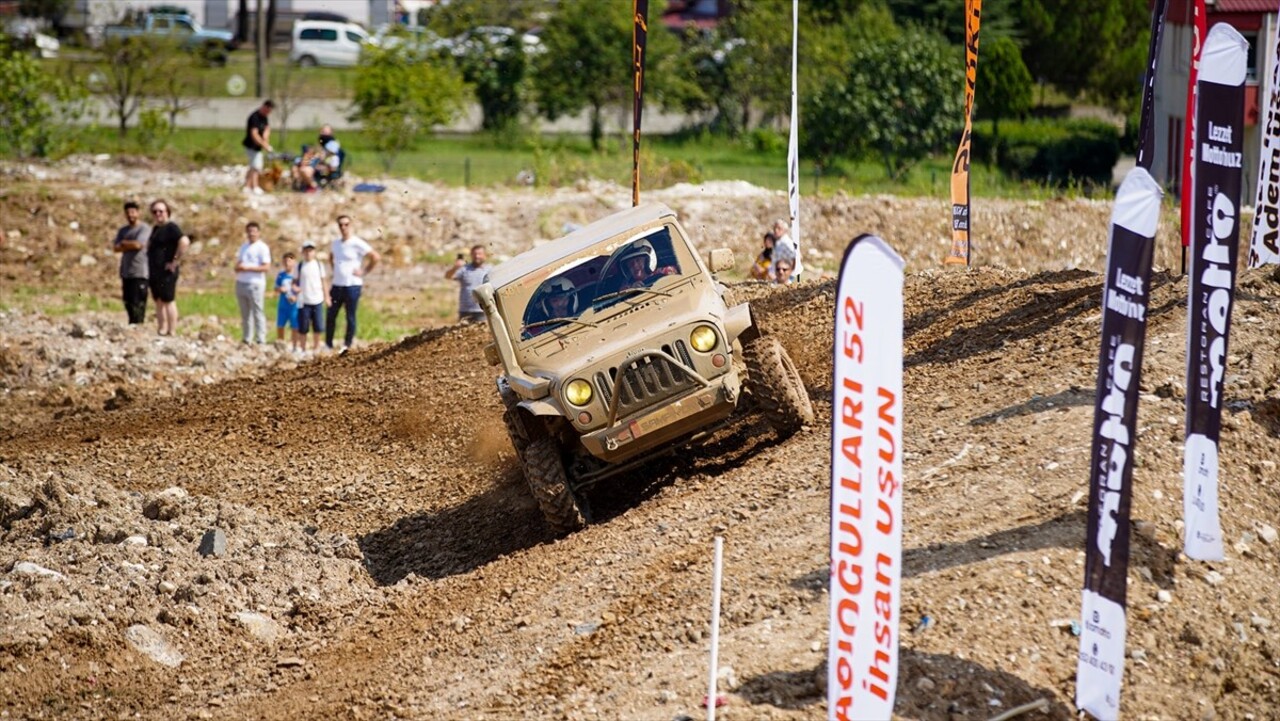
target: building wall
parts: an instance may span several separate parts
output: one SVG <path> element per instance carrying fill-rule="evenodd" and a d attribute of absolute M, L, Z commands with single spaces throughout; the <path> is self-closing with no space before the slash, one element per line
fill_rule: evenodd
<path fill-rule="evenodd" d="M 1152 165 L 1152 176 L 1173 194 L 1181 188 L 1182 135 L 1185 131 L 1186 95 L 1193 30 L 1191 26 L 1169 22 L 1165 28 L 1162 44 L 1159 71 L 1154 94 L 1155 154 Z M 1259 47 L 1251 55 L 1255 63 L 1251 79 L 1246 82 L 1246 93 L 1256 93 L 1261 109 L 1265 113 L 1265 99 L 1269 96 L 1271 79 L 1265 76 L 1268 60 L 1276 51 L 1276 35 L 1277 15 L 1272 13 L 1253 17 L 1240 23 L 1247 38 L 1258 41 Z M 1251 205 L 1254 198 L 1260 143 L 1260 119 L 1247 118 L 1245 132 L 1242 204 Z M 1228 21 L 1235 25 L 1236 18 L 1225 19 L 1211 14 L 1208 19 L 1210 27 L 1217 22 Z"/>

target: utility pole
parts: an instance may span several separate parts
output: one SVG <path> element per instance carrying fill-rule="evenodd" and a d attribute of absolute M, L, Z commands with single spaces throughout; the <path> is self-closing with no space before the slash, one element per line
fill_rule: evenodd
<path fill-rule="evenodd" d="M 264 14 L 264 0 L 256 0 L 255 22 L 256 50 L 255 89 L 257 97 L 261 100 L 265 96 L 264 85 L 264 62 L 266 42 L 266 26 Z"/>

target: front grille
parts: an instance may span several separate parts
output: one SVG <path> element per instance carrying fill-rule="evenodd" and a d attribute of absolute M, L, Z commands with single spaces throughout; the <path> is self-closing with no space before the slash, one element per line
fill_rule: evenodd
<path fill-rule="evenodd" d="M 620 369 L 611 367 L 607 375 L 603 371 L 595 374 L 594 381 L 606 405 L 612 402 L 612 391 L 620 372 L 622 377 L 618 384 L 618 410 L 617 417 L 621 418 L 635 411 L 681 394 L 697 386 L 697 381 L 678 365 L 660 356 L 645 356 L 624 366 Z M 671 348 L 664 346 L 662 351 L 670 353 Z M 687 355 L 686 351 L 680 353 L 680 357 Z"/>

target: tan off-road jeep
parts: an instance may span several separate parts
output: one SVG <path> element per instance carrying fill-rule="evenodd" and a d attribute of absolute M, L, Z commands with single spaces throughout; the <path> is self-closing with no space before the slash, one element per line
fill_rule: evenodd
<path fill-rule="evenodd" d="M 488 282 L 474 292 L 487 316 L 495 342 L 484 349 L 491 363 L 503 365 L 497 386 L 505 407 L 505 424 L 532 491 L 548 523 L 559 532 L 576 529 L 591 518 L 582 490 L 656 455 L 710 436 L 743 403 L 744 389 L 780 436 L 789 435 L 813 420 L 812 406 L 792 361 L 776 339 L 760 336 L 747 304 L 726 306 L 723 288 L 711 274 L 732 266 L 732 253 L 726 249 L 713 250 L 704 264 L 671 210 L 662 204 L 647 204 L 613 214 L 553 242 L 532 249 L 492 269 Z"/>

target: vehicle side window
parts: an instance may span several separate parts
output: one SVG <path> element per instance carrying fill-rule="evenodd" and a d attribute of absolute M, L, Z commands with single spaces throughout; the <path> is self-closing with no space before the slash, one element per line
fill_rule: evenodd
<path fill-rule="evenodd" d="M 189 21 L 183 20 L 176 20 L 174 28 L 176 32 L 184 34 L 194 34 L 194 29 Z"/>
<path fill-rule="evenodd" d="M 170 22 L 169 18 L 155 17 L 154 16 L 152 24 L 152 30 L 159 32 L 166 32 L 170 30 Z"/>
<path fill-rule="evenodd" d="M 330 29 L 322 29 L 320 32 L 320 40 L 334 42 L 336 42 L 338 38 L 338 34 L 336 30 Z"/>
<path fill-rule="evenodd" d="M 348 41 L 359 44 L 359 43 L 363 42 L 364 38 L 360 34 L 350 31 L 346 31 L 346 37 Z"/>
<path fill-rule="evenodd" d="M 317 40 L 321 39 L 321 32 L 319 29 L 311 28 L 307 28 L 302 30 L 299 36 L 299 40 Z"/>

